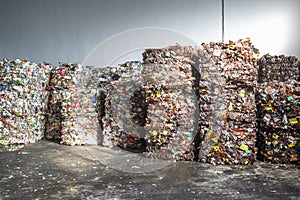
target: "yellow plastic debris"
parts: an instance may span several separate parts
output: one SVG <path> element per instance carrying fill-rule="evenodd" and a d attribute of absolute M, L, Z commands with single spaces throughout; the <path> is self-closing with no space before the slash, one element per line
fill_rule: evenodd
<path fill-rule="evenodd" d="M 287 146 L 290 148 L 295 146 L 296 145 L 294 141 L 292 142 Z"/>
<path fill-rule="evenodd" d="M 243 97 L 246 93 L 246 91 L 244 89 L 240 91 L 239 95 Z"/>
<path fill-rule="evenodd" d="M 158 134 L 158 132 L 157 131 L 153 131 L 150 133 L 154 136 L 157 136 Z"/>
<path fill-rule="evenodd" d="M 292 118 L 288 120 L 290 121 L 289 122 L 292 124 L 297 124 L 298 122 L 297 118 Z"/>
<path fill-rule="evenodd" d="M 220 150 L 219 146 L 212 146 L 212 147 L 215 151 L 219 151 Z"/>
<path fill-rule="evenodd" d="M 218 139 L 216 138 L 212 138 L 211 140 L 216 143 L 218 142 Z"/>
<path fill-rule="evenodd" d="M 8 146 L 8 142 L 6 141 L 0 141 L 0 144 L 4 146 Z"/>
<path fill-rule="evenodd" d="M 278 140 L 279 136 L 277 134 L 273 134 L 272 138 L 276 140 Z"/>
<path fill-rule="evenodd" d="M 239 148 L 242 150 L 245 151 L 249 150 L 248 146 L 244 144 L 242 144 L 242 146 L 241 144 Z"/>
<path fill-rule="evenodd" d="M 272 107 L 270 106 L 266 107 L 265 106 L 265 110 L 269 111 L 267 110 L 272 110 Z"/>

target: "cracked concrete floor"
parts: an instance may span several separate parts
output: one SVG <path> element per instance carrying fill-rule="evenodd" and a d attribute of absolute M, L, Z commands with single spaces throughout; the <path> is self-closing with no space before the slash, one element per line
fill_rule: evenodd
<path fill-rule="evenodd" d="M 251 166 L 216 166 L 192 162 L 174 162 L 162 160 L 152 160 L 144 157 L 140 154 L 136 154 L 117 149 L 109 149 L 98 146 L 64 146 L 51 142 L 41 141 L 35 144 L 31 144 L 19 150 L 10 152 L 0 152 L 0 199 L 101 199 L 228 199 L 300 199 L 300 165 L 269 164 L 258 162 Z"/>

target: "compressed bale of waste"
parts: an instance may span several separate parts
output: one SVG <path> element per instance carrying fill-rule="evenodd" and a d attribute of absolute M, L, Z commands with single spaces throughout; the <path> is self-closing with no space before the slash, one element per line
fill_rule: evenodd
<path fill-rule="evenodd" d="M 81 66 L 77 64 L 70 64 L 66 63 L 54 68 L 51 73 L 50 80 L 48 86 L 48 91 L 50 92 L 49 99 L 47 114 L 47 119 L 45 127 L 45 137 L 48 139 L 55 139 L 60 141 L 60 143 L 70 145 L 81 145 L 82 141 L 78 134 L 78 130 L 76 130 L 76 126 L 79 110 L 80 109 L 78 103 L 74 102 L 79 98 L 77 90 L 75 86 L 79 75 L 81 71 Z"/>
<path fill-rule="evenodd" d="M 77 77 L 74 81 L 75 85 L 74 95 L 72 99 L 72 105 L 74 109 L 77 113 L 75 128 L 78 134 L 78 136 L 81 140 L 83 144 L 100 144 L 99 137 L 99 133 L 100 129 L 99 124 L 97 117 L 97 113 L 96 109 L 98 89 L 98 82 L 101 75 L 101 69 L 93 66 L 82 66 L 80 70 L 78 70 Z"/>
<path fill-rule="evenodd" d="M 266 54 L 260 58 L 258 62 L 259 68 L 259 82 L 256 97 L 257 105 L 258 131 L 257 136 L 258 140 L 257 144 L 259 151 L 259 158 L 266 161 L 274 163 L 291 163 L 299 161 L 299 123 L 299 108 L 298 104 L 299 98 L 299 75 L 300 62 L 295 56 L 275 55 Z"/>
<path fill-rule="evenodd" d="M 284 82 L 290 80 L 296 80 L 300 81 L 300 62 L 297 57 L 293 56 L 277 55 L 273 56 L 269 54 L 267 54 L 263 56 L 258 60 L 259 70 L 259 77 L 258 82 L 260 83 L 272 81 L 279 81 Z"/>
<path fill-rule="evenodd" d="M 259 151 L 259 158 L 266 161 L 274 163 L 292 163 L 299 162 L 300 157 L 300 103 L 300 82 L 293 80 L 288 81 L 288 82 L 272 81 L 259 84 L 256 99 L 257 97 L 258 121 L 258 131 L 257 136 L 258 140 L 257 144 Z"/>
<path fill-rule="evenodd" d="M 98 118 L 102 132 L 102 145 L 107 146 L 119 146 L 126 149 L 133 149 L 140 148 L 141 144 L 139 134 L 136 130 L 137 126 L 133 119 L 136 114 L 135 112 L 131 112 L 132 108 L 136 107 L 134 101 L 130 100 L 134 97 L 134 93 L 137 88 L 131 86 L 137 83 L 137 78 L 141 72 L 141 63 L 133 61 L 134 62 L 127 62 L 121 65 L 114 67 L 109 67 L 101 68 L 101 72 L 99 82 L 98 97 L 97 106 Z M 138 103 L 137 99 L 135 103 Z M 135 105 L 130 105 L 132 103 Z"/>
<path fill-rule="evenodd" d="M 43 137 L 47 100 L 48 102 L 48 92 L 45 90 L 48 82 L 50 73 L 52 66 L 47 63 L 36 64 L 27 60 L 20 60 L 18 59 L 13 61 L 3 60 L 0 63 L 0 70 L 1 101 L 0 112 L 1 116 L 0 129 L 0 144 L 7 146 L 13 144 L 25 144 L 34 142 L 39 140 Z"/>
<path fill-rule="evenodd" d="M 146 98 L 149 103 L 146 126 L 147 130 L 146 138 L 147 146 L 147 150 L 146 155 L 151 157 L 178 160 L 193 160 L 195 156 L 194 138 L 197 133 L 197 117 L 199 109 L 198 98 L 197 99 L 199 73 L 197 65 L 194 61 L 198 54 L 198 49 L 190 47 L 184 47 L 177 45 L 161 49 L 146 49 L 143 55 L 143 63 L 145 64 L 142 74 L 151 79 L 150 84 L 145 85 L 146 93 Z"/>
<path fill-rule="evenodd" d="M 200 118 L 199 122 L 200 134 L 200 142 L 199 161 L 206 162 L 213 164 L 252 164 L 256 159 L 257 150 L 255 146 L 256 136 L 256 120 L 255 91 L 258 75 L 258 67 L 256 63 L 259 52 L 252 44 L 250 39 L 241 39 L 236 42 L 230 41 L 227 43 L 216 43 L 202 44 L 204 51 L 200 57 L 201 72 L 200 91 Z"/>

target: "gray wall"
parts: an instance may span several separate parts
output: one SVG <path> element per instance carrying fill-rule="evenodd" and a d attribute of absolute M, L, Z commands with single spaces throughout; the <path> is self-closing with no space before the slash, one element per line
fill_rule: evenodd
<path fill-rule="evenodd" d="M 198 43 L 221 40 L 221 0 L 112 0 L 0 0 L 0 58 L 14 59 L 19 58 L 27 58 L 36 62 L 46 61 L 56 64 L 60 62 L 77 62 L 82 63 L 90 51 L 97 45 L 111 36 L 130 29 L 146 27 L 156 27 L 165 28 L 180 32 Z M 300 0 L 271 0 L 267 1 L 257 0 L 225 0 L 225 40 L 233 40 L 243 37 L 250 37 L 256 46 L 264 53 L 269 52 L 274 54 L 281 53 L 300 57 L 300 40 L 298 36 L 300 20 Z"/>

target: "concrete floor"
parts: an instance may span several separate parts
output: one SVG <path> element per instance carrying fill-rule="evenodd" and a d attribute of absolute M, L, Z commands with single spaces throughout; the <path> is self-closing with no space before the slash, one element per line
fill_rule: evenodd
<path fill-rule="evenodd" d="M 192 162 L 176 162 L 161 160 L 152 160 L 144 157 L 140 154 L 135 154 L 117 149 L 113 150 L 98 146 L 64 146 L 51 142 L 41 141 L 38 143 L 29 145 L 17 151 L 0 153 L 0 199 L 83 199 L 300 199 L 300 165 L 267 164 L 262 162 L 257 162 L 251 166 L 216 166 Z"/>

